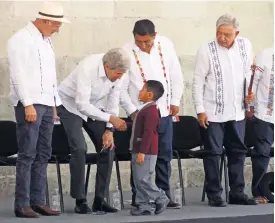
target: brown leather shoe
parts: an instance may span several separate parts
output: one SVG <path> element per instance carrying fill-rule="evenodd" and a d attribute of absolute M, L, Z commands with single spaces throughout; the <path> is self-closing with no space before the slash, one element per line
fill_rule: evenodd
<path fill-rule="evenodd" d="M 52 209 L 48 206 L 44 205 L 33 205 L 32 208 L 34 211 L 42 215 L 47 216 L 55 216 L 60 215 L 60 211 L 57 211 Z"/>
<path fill-rule="evenodd" d="M 34 211 L 31 207 L 27 206 L 26 207 L 20 208 L 15 208 L 14 212 L 16 216 L 16 217 L 23 218 L 39 218 L 40 216 L 39 214 Z"/>

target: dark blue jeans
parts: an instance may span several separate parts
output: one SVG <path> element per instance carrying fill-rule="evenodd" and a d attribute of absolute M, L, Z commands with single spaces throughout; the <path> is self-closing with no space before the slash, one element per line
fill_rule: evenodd
<path fill-rule="evenodd" d="M 171 175 L 171 162 L 173 153 L 172 151 L 173 129 L 173 125 L 172 118 L 173 117 L 169 116 L 168 117 L 164 117 L 160 119 L 160 125 L 158 133 L 159 133 L 159 148 L 157 160 L 155 170 L 155 182 L 158 187 L 164 191 L 169 199 L 171 199 L 170 186 L 169 182 Z M 132 173 L 131 175 L 131 184 L 133 196 L 133 200 L 135 197 L 135 193 L 136 191 L 135 186 L 133 180 Z"/>
<path fill-rule="evenodd" d="M 254 121 L 253 126 L 256 139 L 255 142 L 254 150 L 251 157 L 252 165 L 253 178 L 252 179 L 252 193 L 254 197 L 260 196 L 264 196 L 260 189 L 259 185 L 260 183 L 262 178 L 266 172 L 269 164 L 271 147 L 274 141 L 274 124 L 263 121 L 255 117 L 254 116 Z"/>
<path fill-rule="evenodd" d="M 25 122 L 25 113 L 23 104 L 19 103 L 15 108 L 15 114 L 17 125 L 17 139 L 19 150 L 16 165 L 16 177 L 15 200 L 15 207 L 21 207 L 33 205 L 44 205 L 45 203 L 46 184 L 47 176 L 47 169 L 48 161 L 51 157 L 52 149 L 51 145 L 52 139 L 52 134 L 54 125 L 53 118 L 53 108 L 45 105 L 34 105 L 37 113 L 37 119 L 35 123 Z"/>
<path fill-rule="evenodd" d="M 208 198 L 210 199 L 217 196 L 221 196 L 223 188 L 222 188 L 220 176 L 219 172 L 220 160 L 221 155 L 223 152 L 223 145 L 226 151 L 228 159 L 228 169 L 229 177 L 230 195 L 237 196 L 243 194 L 244 186 L 245 186 L 244 179 L 244 166 L 247 150 L 244 144 L 245 124 L 244 120 L 242 121 L 230 121 L 222 123 L 209 122 L 208 128 L 204 130 L 204 149 L 210 151 L 210 155 L 206 156 L 203 160 L 206 179 L 206 190 Z"/>

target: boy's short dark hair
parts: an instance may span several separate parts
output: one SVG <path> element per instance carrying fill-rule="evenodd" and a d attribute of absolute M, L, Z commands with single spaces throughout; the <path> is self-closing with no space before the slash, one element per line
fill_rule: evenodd
<path fill-rule="evenodd" d="M 135 24 L 133 31 L 133 34 L 136 35 L 136 34 L 139 35 L 143 36 L 147 35 L 154 36 L 155 34 L 155 27 L 152 21 L 151 21 L 147 19 L 142 19 L 144 20 L 138 20 Z"/>
<path fill-rule="evenodd" d="M 146 83 L 147 90 L 148 92 L 152 92 L 154 96 L 153 99 L 155 101 L 156 101 L 160 98 L 161 98 L 164 92 L 164 88 L 161 82 L 154 80 L 148 80 Z"/>

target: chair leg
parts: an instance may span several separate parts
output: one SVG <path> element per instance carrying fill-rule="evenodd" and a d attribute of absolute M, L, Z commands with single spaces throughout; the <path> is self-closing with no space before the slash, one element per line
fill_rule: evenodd
<path fill-rule="evenodd" d="M 227 160 L 226 154 L 224 154 L 224 163 L 223 161 L 224 167 L 224 171 L 225 181 L 225 185 L 226 201 L 228 204 L 229 200 L 229 186 L 228 175 Z"/>
<path fill-rule="evenodd" d="M 46 184 L 46 205 L 49 206 L 50 206 L 49 195 L 48 181 L 47 179 Z"/>
<path fill-rule="evenodd" d="M 205 177 L 204 182 L 203 188 L 201 201 L 204 202 L 205 201 L 206 193 L 206 179 Z"/>
<path fill-rule="evenodd" d="M 179 156 L 179 154 L 177 154 L 178 166 L 179 175 L 180 185 L 182 189 L 182 204 L 185 205 L 185 198 L 184 185 L 183 176 L 182 169 L 181 160 Z"/>
<path fill-rule="evenodd" d="M 56 160 L 57 173 L 59 192 L 60 196 L 60 200 L 61 212 L 64 213 L 64 203 L 63 196 L 62 183 L 61 176 L 60 165 L 57 159 Z"/>
<path fill-rule="evenodd" d="M 87 196 L 88 191 L 88 187 L 89 181 L 90 172 L 91 164 L 88 164 L 87 167 L 86 177 L 85 182 L 85 193 Z"/>
<path fill-rule="evenodd" d="M 115 158 L 116 169 L 117 179 L 118 187 L 120 191 L 121 201 L 121 209 L 124 209 L 124 201 L 122 187 L 121 178 L 120 174 L 119 161 L 118 162 L 117 158 Z"/>

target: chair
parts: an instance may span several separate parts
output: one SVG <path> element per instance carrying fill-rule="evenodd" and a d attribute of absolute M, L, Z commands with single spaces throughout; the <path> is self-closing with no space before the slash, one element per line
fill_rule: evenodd
<path fill-rule="evenodd" d="M 9 157 L 16 154 L 17 154 L 18 150 L 17 140 L 16 133 L 16 123 L 12 121 L 0 121 L 0 166 L 15 166 L 16 164 L 16 157 Z"/>
<path fill-rule="evenodd" d="M 126 130 L 128 131 L 115 131 L 114 136 L 114 140 L 116 148 L 115 149 L 115 157 L 116 171 L 117 175 L 118 187 L 120 191 L 121 201 L 121 208 L 124 209 L 123 194 L 119 165 L 119 161 L 131 161 L 131 153 L 129 149 L 130 140 L 131 136 L 131 129 Z M 126 121 L 129 120 L 125 118 L 124 120 Z"/>
<path fill-rule="evenodd" d="M 180 184 L 182 188 L 182 203 L 185 204 L 185 198 L 183 181 L 182 170 L 181 159 L 193 159 L 191 158 L 203 159 L 209 153 L 203 149 L 203 138 L 201 132 L 202 131 L 196 118 L 192 116 L 179 116 L 179 122 L 173 122 L 173 153 L 175 157 L 178 161 L 178 167 Z M 227 162 L 226 157 L 224 152 L 221 158 L 220 171 L 220 179 L 222 176 L 222 171 L 224 168 L 225 178 L 225 182 L 226 198 L 228 201 L 228 185 L 227 166 Z M 202 196 L 202 201 L 206 200 L 205 199 L 205 193 L 206 181 L 204 181 L 204 184 Z M 193 150 L 198 147 L 200 148 L 197 150 Z"/>
<path fill-rule="evenodd" d="M 57 171 L 58 187 L 60 196 L 60 200 L 61 212 L 64 213 L 64 202 L 63 198 L 62 181 L 61 177 L 60 164 L 68 164 L 70 159 L 70 150 L 68 142 L 68 139 L 64 128 L 62 124 L 58 125 L 55 125 L 54 128 L 52 138 L 52 156 L 50 160 L 49 159 L 49 163 L 54 164 L 56 164 Z"/>

